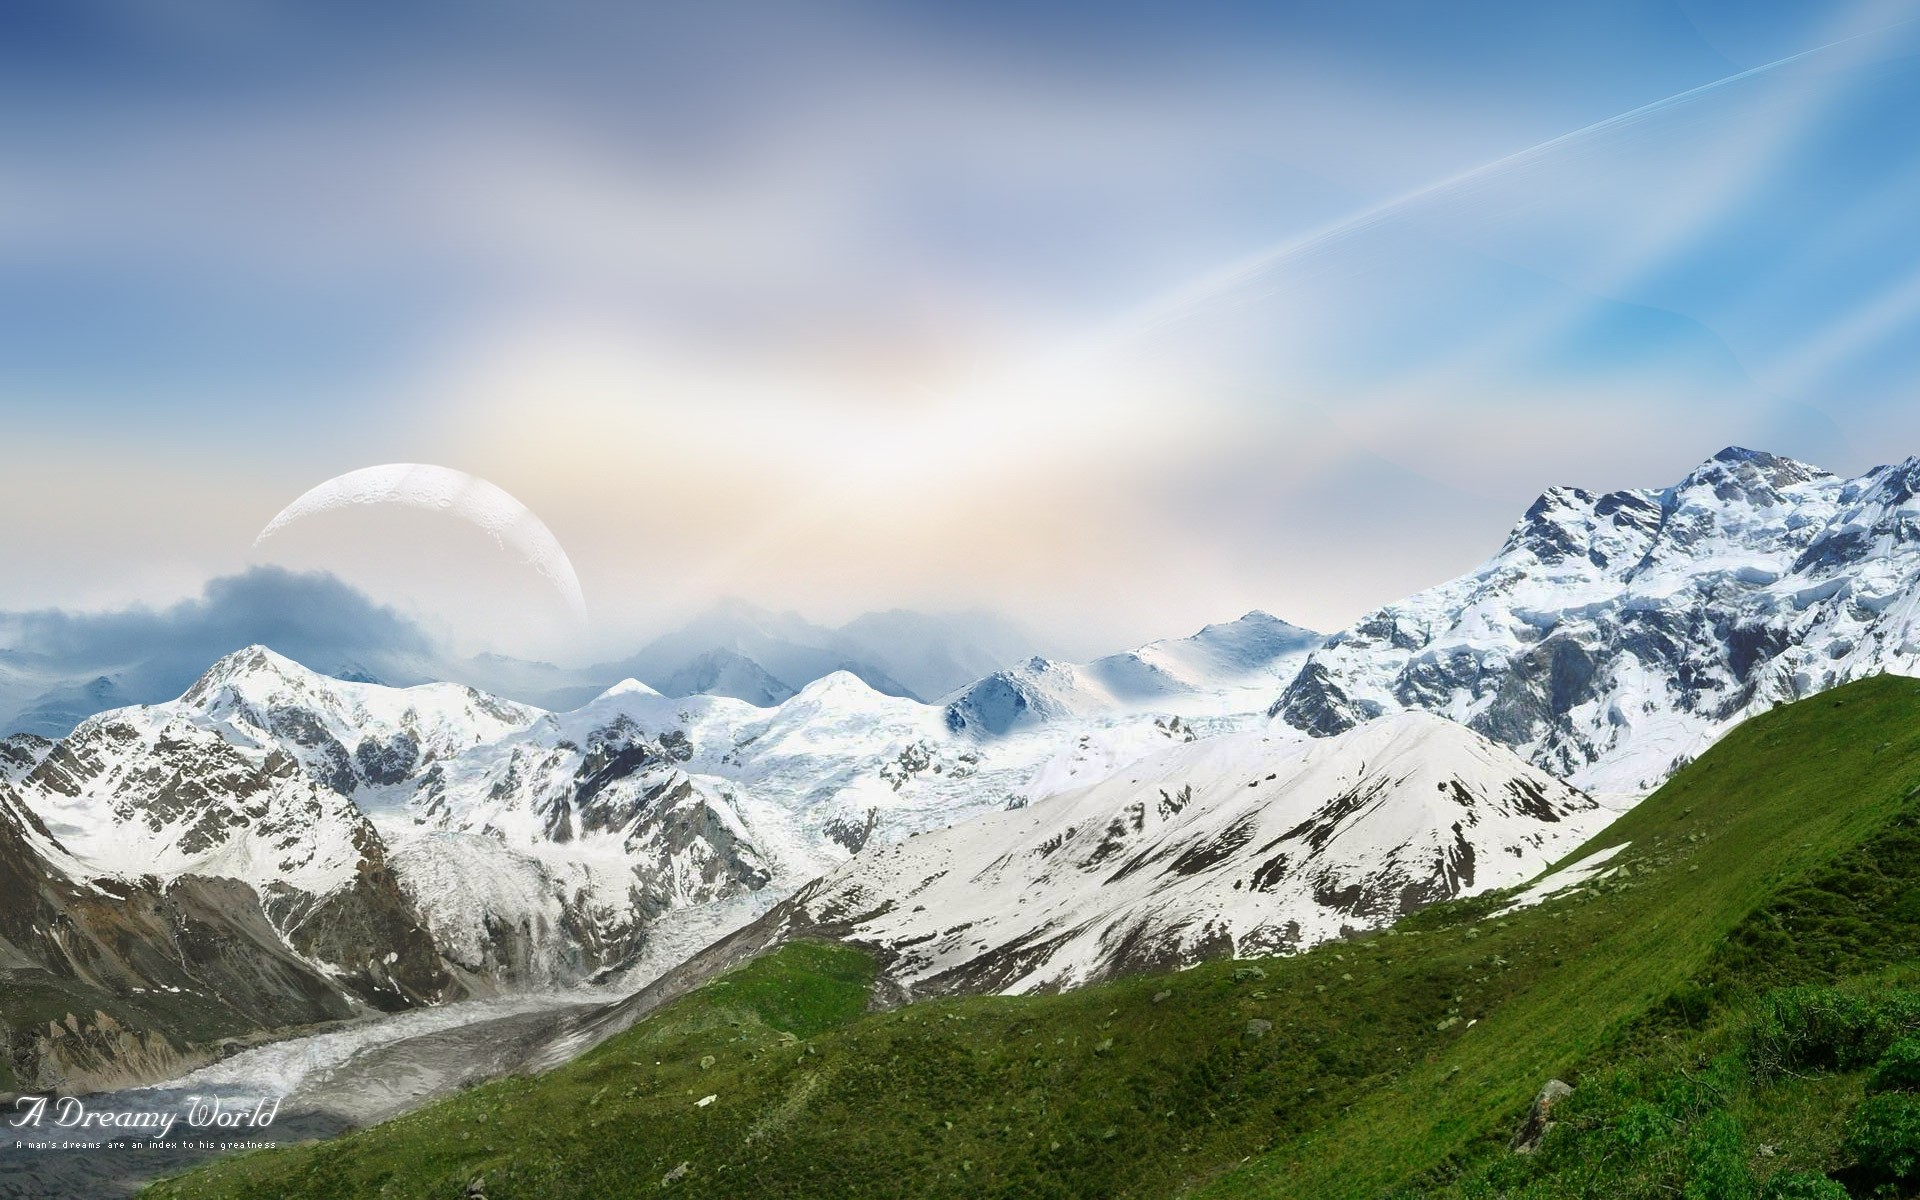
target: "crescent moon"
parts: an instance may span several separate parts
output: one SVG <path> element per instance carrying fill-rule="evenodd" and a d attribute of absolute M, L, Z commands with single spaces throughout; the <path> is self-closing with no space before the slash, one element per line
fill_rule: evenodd
<path fill-rule="evenodd" d="M 253 543 L 256 549 L 282 530 L 307 517 L 347 507 L 395 504 L 457 515 L 486 532 L 500 548 L 517 556 L 555 588 L 582 626 L 587 621 L 584 595 L 571 561 L 548 527 L 520 501 L 490 481 L 449 468 L 425 464 L 400 463 L 361 468 L 330 479 L 301 494 L 262 529 Z"/>

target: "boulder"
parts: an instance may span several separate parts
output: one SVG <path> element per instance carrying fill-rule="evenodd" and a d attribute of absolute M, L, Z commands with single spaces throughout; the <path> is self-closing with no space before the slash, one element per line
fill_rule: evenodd
<path fill-rule="evenodd" d="M 1550 1117 L 1553 1107 L 1575 1089 L 1557 1078 L 1548 1081 L 1540 1090 L 1531 1106 L 1527 1117 L 1510 1142 L 1510 1149 L 1516 1153 L 1529 1154 L 1536 1150 L 1553 1123 Z"/>

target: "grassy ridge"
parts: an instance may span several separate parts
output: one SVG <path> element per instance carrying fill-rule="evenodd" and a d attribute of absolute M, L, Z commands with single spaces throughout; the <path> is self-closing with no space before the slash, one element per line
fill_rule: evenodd
<path fill-rule="evenodd" d="M 1542 1082 L 1610 1051 L 1633 1024 L 1706 971 L 1727 972 L 1714 953 L 1749 917 L 1804 875 L 1856 847 L 1910 808 L 1920 777 L 1920 681 L 1880 677 L 1770 713 L 1747 723 L 1570 858 L 1623 842 L 1620 882 L 1501 921 L 1462 924 L 1434 935 L 1456 953 L 1467 952 L 1488 984 L 1488 1004 L 1470 1042 L 1432 1060 L 1303 1141 L 1202 1193 L 1208 1196 L 1370 1196 L 1408 1180 L 1407 1163 L 1429 1164 L 1424 1179 L 1442 1179 L 1450 1163 L 1498 1151 Z M 1427 921 L 1448 919 L 1454 906 L 1441 906 Z"/>
<path fill-rule="evenodd" d="M 344 1140 L 233 1159 L 152 1189 L 157 1197 L 451 1196 L 482 1174 L 490 1197 L 667 1194 L 698 1196 L 1094 1196 L 1661 1195 L 1743 1196 L 1792 1167 L 1850 1169 L 1837 1118 L 1864 1096 L 1867 1065 L 1783 1075 L 1755 1069 L 1760 1014 L 1783 985 L 1851 978 L 1879 1003 L 1902 988 L 1920 928 L 1920 839 L 1912 818 L 1920 775 L 1920 682 L 1881 678 L 1752 721 L 1579 853 L 1626 841 L 1618 877 L 1532 909 L 1495 917 L 1487 900 L 1438 907 L 1386 933 L 1280 960 L 1216 964 L 1053 996 L 932 1001 L 892 1013 L 863 1014 L 870 963 L 844 947 L 791 946 L 677 1003 L 578 1061 L 539 1079 L 505 1080 Z M 1557 1074 L 1579 1085 L 1539 1155 L 1512 1156 L 1505 1143 L 1540 1083 Z M 1739 1160 L 1729 1191 L 1697 1192 L 1695 1177 Z M 1597 1155 L 1612 1176 L 1580 1173 Z"/>

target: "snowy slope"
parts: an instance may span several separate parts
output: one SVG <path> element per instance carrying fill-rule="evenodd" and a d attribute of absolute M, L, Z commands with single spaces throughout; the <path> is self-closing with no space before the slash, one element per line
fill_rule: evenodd
<path fill-rule="evenodd" d="M 1101 783 L 923 836 L 870 849 L 797 895 L 780 917 L 796 929 L 842 936 L 878 949 L 896 981 L 919 991 L 1027 991 L 1077 985 L 1128 971 L 1176 966 L 1206 957 L 1284 952 L 1383 924 L 1426 903 L 1523 882 L 1607 824 L 1612 812 L 1461 726 L 1424 714 L 1401 714 L 1322 741 L 1302 741 L 1282 731 L 1231 734 L 1169 749 Z"/>
<path fill-rule="evenodd" d="M 1270 710 L 1297 728 L 1324 737 L 1382 714 L 1418 707 L 1460 721 L 1580 786 L 1602 792 L 1645 793 L 1748 714 L 1879 671 L 1920 674 L 1920 458 L 1849 480 L 1769 454 L 1729 448 L 1670 488 L 1604 494 L 1558 487 L 1536 501 L 1493 560 L 1470 574 L 1373 612 L 1314 652 Z"/>
<path fill-rule="evenodd" d="M 1025 804 L 1200 735 L 1192 725 L 1148 714 L 1101 715 L 981 741 L 950 728 L 940 707 L 878 692 L 850 673 L 836 671 L 771 707 L 708 694 L 672 699 L 630 679 L 571 712 L 549 713 L 448 684 L 393 688 L 320 676 L 257 646 L 222 658 L 177 701 L 96 714 L 58 744 L 8 743 L 23 801 L 94 875 L 171 880 L 196 875 L 246 883 L 300 952 L 327 964 L 381 962 L 389 948 L 357 934 L 349 913 L 377 912 L 377 927 L 430 937 L 441 964 L 466 992 L 579 980 L 646 954 L 651 930 L 664 914 L 765 892 L 779 896 L 841 863 L 859 848 Z M 334 932 L 315 944 L 319 909 L 335 911 Z"/>
<path fill-rule="evenodd" d="M 1037 657 L 976 681 L 949 700 L 946 713 L 953 728 L 994 736 L 1039 723 L 1111 713 L 1156 711 L 1186 718 L 1255 712 L 1325 638 L 1258 611 L 1234 621 L 1209 626 L 1189 638 L 1165 640 L 1082 664 L 1063 663 Z"/>
<path fill-rule="evenodd" d="M 1150 717 L 1096 721 L 999 740 L 986 747 L 949 729 L 939 708 L 876 691 L 851 674 L 837 671 L 776 706 L 762 708 L 721 696 L 666 697 L 630 680 L 572 712 L 551 715 L 423 774 L 405 812 L 417 828 L 485 833 L 556 871 L 561 861 L 589 858 L 616 844 L 641 875 L 661 854 L 678 864 L 643 903 L 650 908 L 705 903 L 744 886 L 791 888 L 835 866 L 872 839 L 896 839 L 982 813 L 1018 806 L 1195 735 Z M 697 839 L 631 844 L 636 831 L 658 832 L 661 795 L 672 795 L 702 811 Z M 389 839 L 404 845 L 408 830 L 386 820 Z"/>

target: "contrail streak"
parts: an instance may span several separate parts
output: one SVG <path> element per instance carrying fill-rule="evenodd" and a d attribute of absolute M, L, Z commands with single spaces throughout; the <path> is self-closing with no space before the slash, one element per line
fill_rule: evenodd
<path fill-rule="evenodd" d="M 1573 145 L 1644 121 L 1674 107 L 1840 47 L 1914 23 L 1913 18 L 1829 42 L 1686 90 L 1427 184 L 1267 248 L 1203 276 L 1135 309 L 1090 341 L 1097 347 L 1176 321 L 1191 310 L 1308 253 L 1379 226 L 1417 204 L 1462 190 L 1466 186 L 1521 168 Z"/>

